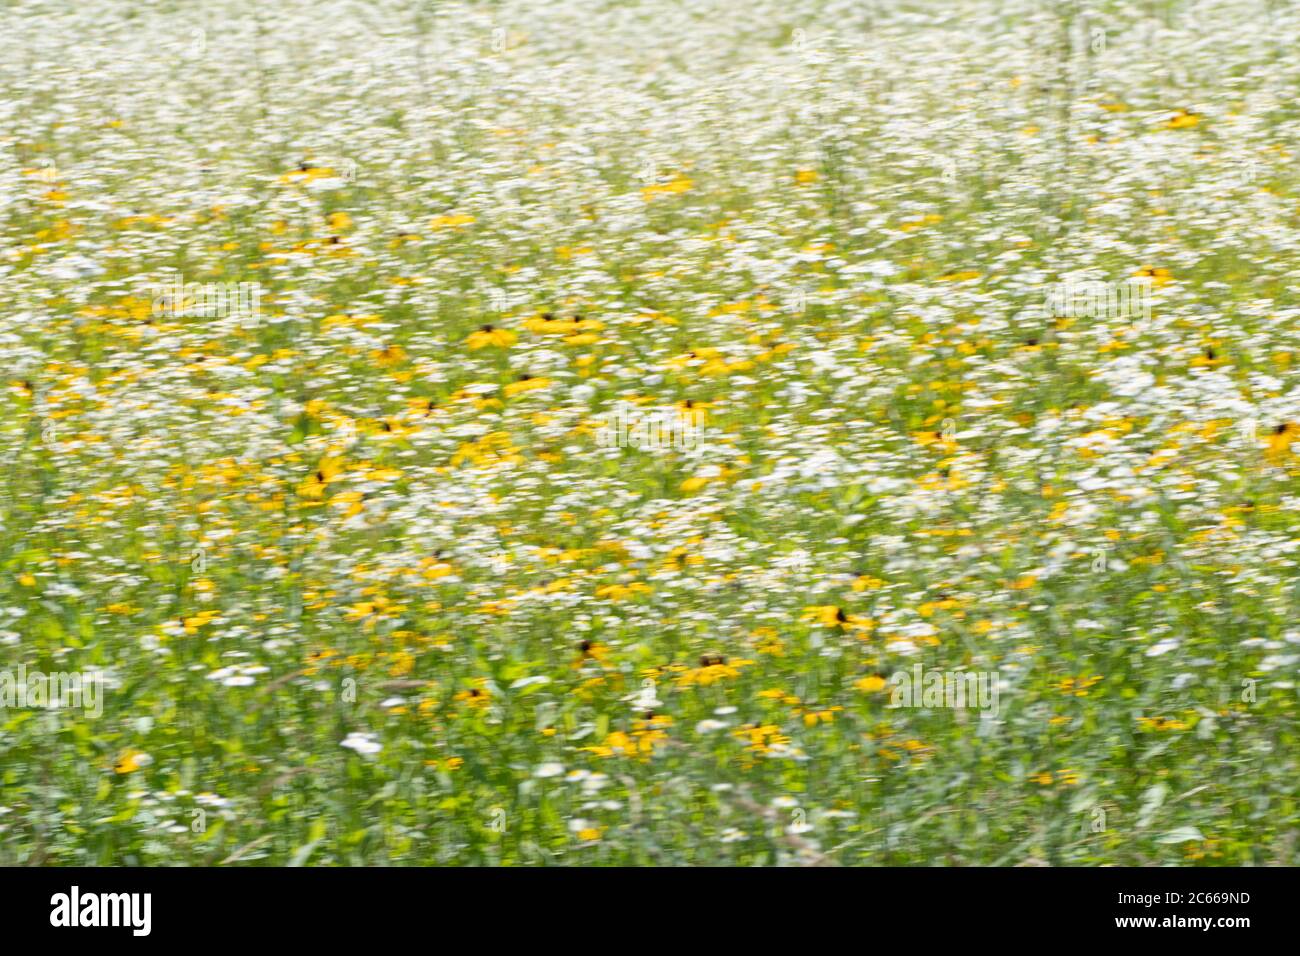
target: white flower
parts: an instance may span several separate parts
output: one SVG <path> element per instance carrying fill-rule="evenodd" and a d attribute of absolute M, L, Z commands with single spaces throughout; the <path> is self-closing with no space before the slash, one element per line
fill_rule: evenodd
<path fill-rule="evenodd" d="M 550 678 L 543 675 L 536 675 L 517 679 L 509 685 L 509 689 L 518 689 L 534 685 L 543 685 L 550 682 Z"/>
<path fill-rule="evenodd" d="M 535 769 L 534 774 L 535 777 L 543 779 L 555 777 L 564 773 L 564 769 L 563 765 L 555 762 L 548 762 L 540 765 Z"/>
<path fill-rule="evenodd" d="M 1146 652 L 1146 656 L 1151 657 L 1156 657 L 1164 654 L 1179 647 L 1181 642 L 1174 638 L 1166 638 L 1149 648 Z"/>
<path fill-rule="evenodd" d="M 376 740 L 373 734 L 352 732 L 341 742 L 340 746 L 353 750 L 361 754 L 376 754 L 382 750 L 382 745 Z"/>

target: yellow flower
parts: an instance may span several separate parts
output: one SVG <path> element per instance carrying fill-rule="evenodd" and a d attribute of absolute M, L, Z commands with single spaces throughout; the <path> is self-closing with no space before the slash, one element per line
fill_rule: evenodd
<path fill-rule="evenodd" d="M 546 388 L 551 384 L 551 380 L 543 377 L 535 377 L 527 375 L 522 375 L 519 380 L 507 384 L 503 389 L 505 396 L 509 398 L 521 393 Z"/>
<path fill-rule="evenodd" d="M 680 173 L 672 180 L 666 183 L 658 183 L 645 186 L 642 190 L 643 200 L 650 203 L 656 196 L 678 194 L 689 192 L 693 187 L 693 180 Z"/>
<path fill-rule="evenodd" d="M 310 665 L 314 665 L 326 662 L 331 658 L 338 657 L 340 652 L 329 648 L 324 648 L 310 653 L 305 660 Z M 305 673 L 311 674 L 315 674 L 318 669 L 314 666 L 309 666 Z"/>
<path fill-rule="evenodd" d="M 432 229 L 455 228 L 474 223 L 476 219 L 473 215 L 459 214 L 457 215 L 442 215 L 434 218 L 430 223 Z"/>
<path fill-rule="evenodd" d="M 1163 124 L 1166 129 L 1178 129 L 1194 127 L 1199 124 L 1201 117 L 1197 114 L 1192 113 L 1185 109 L 1179 109 L 1172 117 Z"/>
<path fill-rule="evenodd" d="M 618 756 L 635 757 L 644 762 L 654 755 L 657 744 L 668 739 L 667 735 L 661 728 L 672 721 L 653 719 L 635 721 L 631 734 L 621 731 L 615 731 L 607 735 L 603 743 L 581 748 L 603 758 Z"/>
<path fill-rule="evenodd" d="M 917 610 L 921 617 L 926 618 L 933 616 L 936 611 L 943 611 L 950 610 L 961 607 L 961 601 L 951 598 L 943 598 L 937 601 L 925 602 L 918 606 Z"/>
<path fill-rule="evenodd" d="M 148 754 L 134 749 L 127 749 L 122 752 L 114 763 L 113 769 L 115 773 L 122 774 L 132 773 L 152 762 Z"/>
<path fill-rule="evenodd" d="M 645 594 L 652 593 L 653 589 L 641 582 L 632 582 L 628 585 L 616 584 L 606 585 L 599 588 L 595 591 L 595 597 L 603 597 L 615 602 L 620 601 L 637 594 Z"/>
<path fill-rule="evenodd" d="M 578 647 L 581 656 L 575 666 L 580 666 L 586 660 L 602 661 L 608 656 L 609 650 L 606 646 L 599 643 L 584 639 L 580 642 Z"/>
<path fill-rule="evenodd" d="M 834 713 L 843 708 L 836 707 L 819 711 L 809 711 L 803 714 L 802 717 L 805 726 L 811 728 L 816 726 L 819 722 L 824 723 L 831 723 L 834 719 Z"/>
<path fill-rule="evenodd" d="M 785 657 L 785 646 L 776 631 L 772 628 L 762 627 L 753 631 L 753 637 L 755 641 L 755 648 L 758 653 L 776 657 Z"/>
<path fill-rule="evenodd" d="M 1136 271 L 1133 275 L 1140 278 L 1149 278 L 1156 287 L 1161 286 L 1172 280 L 1172 274 L 1167 268 L 1146 266 Z"/>
<path fill-rule="evenodd" d="M 739 677 L 740 669 L 753 664 L 753 660 L 739 659 L 728 663 L 725 657 L 707 655 L 701 658 L 699 667 L 686 670 L 676 678 L 677 685 L 684 687 L 695 686 L 709 686 L 725 679 L 734 679 Z"/>
<path fill-rule="evenodd" d="M 1267 457 L 1275 463 L 1279 463 L 1291 453 L 1291 447 L 1296 435 L 1300 433 L 1300 425 L 1289 422 L 1285 422 L 1274 427 L 1267 439 Z"/>
<path fill-rule="evenodd" d="M 337 480 L 341 477 L 343 469 L 343 459 L 327 455 L 319 463 L 315 471 L 299 484 L 297 491 L 299 497 L 313 499 L 323 499 L 325 495 L 327 485 Z"/>
<path fill-rule="evenodd" d="M 331 498 L 330 505 L 335 508 L 344 512 L 344 520 L 349 519 L 365 511 L 364 494 L 359 491 L 349 491 L 337 494 Z"/>
<path fill-rule="evenodd" d="M 384 612 L 389 607 L 390 603 L 387 598 L 380 595 L 369 601 L 360 602 L 350 606 L 346 610 L 345 619 L 351 622 L 359 621 Z"/>
<path fill-rule="evenodd" d="M 207 625 L 219 616 L 219 612 L 214 610 L 205 610 L 196 615 L 183 619 L 182 623 L 185 630 L 188 635 L 193 635 L 197 633 L 199 629 Z"/>
<path fill-rule="evenodd" d="M 401 363 L 407 359 L 407 352 L 399 345 L 393 344 L 380 349 L 373 350 L 370 354 L 371 360 L 377 365 L 383 367 L 390 367 Z"/>
<path fill-rule="evenodd" d="M 845 630 L 869 630 L 874 627 L 875 622 L 871 619 L 853 615 L 846 614 L 843 609 L 835 605 L 811 606 L 805 608 L 801 620 L 808 621 L 814 620 L 827 627 L 838 627 Z"/>
<path fill-rule="evenodd" d="M 393 677 L 403 677 L 413 672 L 416 659 L 414 654 L 406 650 L 400 650 L 393 654 L 388 673 Z"/>
<path fill-rule="evenodd" d="M 467 340 L 467 344 L 471 349 L 475 350 L 490 346 L 506 348 L 513 344 L 518 339 L 514 332 L 504 329 L 499 329 L 490 324 L 486 324 L 470 335 Z"/>
<path fill-rule="evenodd" d="M 1162 716 L 1152 717 L 1139 717 L 1138 722 L 1141 729 L 1149 731 L 1184 730 L 1188 728 L 1187 723 L 1181 720 L 1166 718 Z"/>
<path fill-rule="evenodd" d="M 1193 358 L 1189 363 L 1190 367 L 1205 367 L 1214 368 L 1224 364 L 1225 360 L 1220 356 L 1212 344 L 1207 344 L 1202 353 Z"/>
<path fill-rule="evenodd" d="M 575 315 L 571 318 L 557 318 L 551 313 L 545 313 L 526 320 L 525 327 L 528 331 L 538 334 L 544 334 L 573 336 L 577 333 L 590 332 L 598 332 L 604 329 L 606 325 L 598 320 L 585 318 L 580 315 Z"/>
<path fill-rule="evenodd" d="M 1069 677 L 1063 678 L 1054 685 L 1057 690 L 1067 695 L 1082 697 L 1088 696 L 1090 688 L 1103 679 L 1101 675 L 1093 675 L 1091 676 L 1082 676 L 1077 678 Z"/>
<path fill-rule="evenodd" d="M 789 738 L 781 733 L 778 726 L 770 724 L 764 725 L 745 725 L 733 732 L 735 736 L 747 742 L 747 749 L 756 753 L 765 754 L 771 752 L 776 748 L 785 748 L 789 743 Z"/>
<path fill-rule="evenodd" d="M 413 429 L 396 418 L 388 418 L 366 423 L 364 427 L 367 433 L 378 438 L 387 439 L 401 438 L 411 433 Z M 401 476 L 401 472 L 393 469 L 384 469 L 380 468 L 367 470 L 362 477 L 371 481 L 389 481 Z"/>
<path fill-rule="evenodd" d="M 943 216 L 938 214 L 931 213 L 923 216 L 912 217 L 900 224 L 899 228 L 905 231 L 913 231 L 922 227 L 937 224 L 943 220 Z"/>
<path fill-rule="evenodd" d="M 310 182 L 317 179 L 334 177 L 336 173 L 334 169 L 329 167 L 318 167 L 306 162 L 301 162 L 298 167 L 285 173 L 278 178 L 281 183 L 293 183 Z"/>
<path fill-rule="evenodd" d="M 483 681 L 479 680 L 475 687 L 456 693 L 453 698 L 457 702 L 462 703 L 472 709 L 485 709 L 491 705 L 490 693 L 483 685 Z"/>
<path fill-rule="evenodd" d="M 855 682 L 855 687 L 859 690 L 865 693 L 875 693 L 885 689 L 888 685 L 885 678 L 877 674 L 873 674 L 864 677 Z"/>
<path fill-rule="evenodd" d="M 912 439 L 922 446 L 937 445 L 936 450 L 949 451 L 957 451 L 958 444 L 944 433 L 936 431 L 919 431 L 912 433 Z"/>

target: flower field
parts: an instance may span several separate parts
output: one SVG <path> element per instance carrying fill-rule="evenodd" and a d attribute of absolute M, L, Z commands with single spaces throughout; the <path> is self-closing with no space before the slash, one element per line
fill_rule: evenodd
<path fill-rule="evenodd" d="M 1300 298 L 1300 11 L 1284 1 L 772 0 L 221 3 L 40 0 L 0 12 L 0 865 L 1300 865 Z"/>

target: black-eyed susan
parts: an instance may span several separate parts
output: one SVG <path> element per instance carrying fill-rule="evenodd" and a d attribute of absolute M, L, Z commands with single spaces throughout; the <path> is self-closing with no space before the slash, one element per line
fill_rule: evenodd
<path fill-rule="evenodd" d="M 279 182 L 285 184 L 307 184 L 318 180 L 336 177 L 336 172 L 331 166 L 317 165 L 305 159 L 293 169 L 287 171 L 279 177 Z"/>
<path fill-rule="evenodd" d="M 467 338 L 466 342 L 470 349 L 475 350 L 490 347 L 509 348 L 517 339 L 517 335 L 512 331 L 489 324 L 485 324 Z"/>
<path fill-rule="evenodd" d="M 1162 286 L 1173 280 L 1172 272 L 1167 268 L 1163 267 L 1144 266 L 1133 273 L 1134 278 L 1150 280 L 1153 285 L 1157 287 Z"/>
<path fill-rule="evenodd" d="M 825 627 L 845 630 L 870 631 L 875 627 L 875 621 L 869 618 L 847 613 L 843 608 L 837 605 L 819 605 L 806 607 L 803 612 L 801 620 L 808 621 L 815 621 Z"/>
<path fill-rule="evenodd" d="M 1144 716 L 1138 716 L 1137 721 L 1140 730 L 1151 732 L 1179 731 L 1188 729 L 1189 724 L 1182 719 L 1159 716 L 1152 717 Z"/>
<path fill-rule="evenodd" d="M 873 590 L 885 587 L 886 581 L 865 572 L 855 572 L 851 585 L 852 590 L 859 592 L 866 590 Z"/>
<path fill-rule="evenodd" d="M 878 693 L 884 690 L 888 687 L 888 682 L 885 677 L 879 674 L 868 674 L 858 679 L 854 684 L 855 688 L 861 692 L 871 694 Z"/>
<path fill-rule="evenodd" d="M 344 460 L 340 457 L 331 455 L 322 458 L 315 469 L 298 485 L 297 490 L 299 497 L 307 499 L 324 499 L 328 486 L 344 477 Z"/>
<path fill-rule="evenodd" d="M 115 760 L 113 766 L 113 771 L 121 775 L 130 774 L 150 765 L 153 761 L 151 756 L 145 752 L 134 748 L 129 748 L 122 751 Z"/>
<path fill-rule="evenodd" d="M 680 173 L 665 182 L 653 183 L 643 187 L 641 191 L 644 201 L 650 202 L 661 196 L 677 195 L 691 191 L 694 186 L 694 181 L 683 173 Z"/>
<path fill-rule="evenodd" d="M 754 665 L 754 661 L 746 659 L 729 660 L 722 655 L 706 655 L 701 658 L 699 667 L 685 670 L 677 676 L 676 683 L 682 687 L 699 686 L 703 687 L 739 677 L 742 669 Z"/>
<path fill-rule="evenodd" d="M 1284 462 L 1292 453 L 1292 445 L 1300 434 L 1300 425 L 1290 421 L 1277 424 L 1269 432 L 1266 439 L 1266 454 L 1270 461 L 1276 464 Z"/>
<path fill-rule="evenodd" d="M 491 706 L 492 698 L 485 680 L 480 679 L 475 682 L 474 686 L 462 690 L 453 695 L 454 701 L 472 710 L 484 710 Z"/>
<path fill-rule="evenodd" d="M 645 583 L 636 581 L 625 583 L 616 583 L 600 586 L 594 592 L 596 597 L 606 599 L 613 602 L 624 601 L 639 595 L 645 595 L 653 592 L 653 588 Z"/>
<path fill-rule="evenodd" d="M 1180 108 L 1164 121 L 1163 127 L 1167 129 L 1184 129 L 1196 127 L 1201 121 L 1201 115 L 1184 108 Z"/>
<path fill-rule="evenodd" d="M 476 222 L 476 216 L 460 213 L 462 214 L 446 214 L 435 217 L 430 221 L 430 228 L 434 230 L 457 230 Z"/>
<path fill-rule="evenodd" d="M 525 320 L 524 326 L 527 331 L 537 334 L 548 335 L 557 335 L 570 337 L 583 333 L 594 333 L 602 331 L 606 326 L 603 322 L 577 314 L 570 317 L 558 317 L 551 313 L 543 313 Z"/>
<path fill-rule="evenodd" d="M 371 362 L 380 367 L 387 368 L 399 365 L 407 360 L 407 353 L 399 344 L 390 344 L 380 349 L 373 350 L 370 354 Z"/>
<path fill-rule="evenodd" d="M 523 393 L 545 389 L 552 384 L 551 379 L 543 377 L 535 377 L 524 373 L 514 382 L 504 385 L 503 392 L 508 399 Z"/>

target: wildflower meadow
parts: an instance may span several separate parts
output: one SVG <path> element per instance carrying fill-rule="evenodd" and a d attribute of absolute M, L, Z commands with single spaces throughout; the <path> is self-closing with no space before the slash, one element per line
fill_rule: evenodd
<path fill-rule="evenodd" d="M 1300 865 L 1300 155 L 1300 10 L 1284 0 L 551 0 L 318 2 L 18 0 L 0 10 L 0 866 L 1226 865 Z"/>

